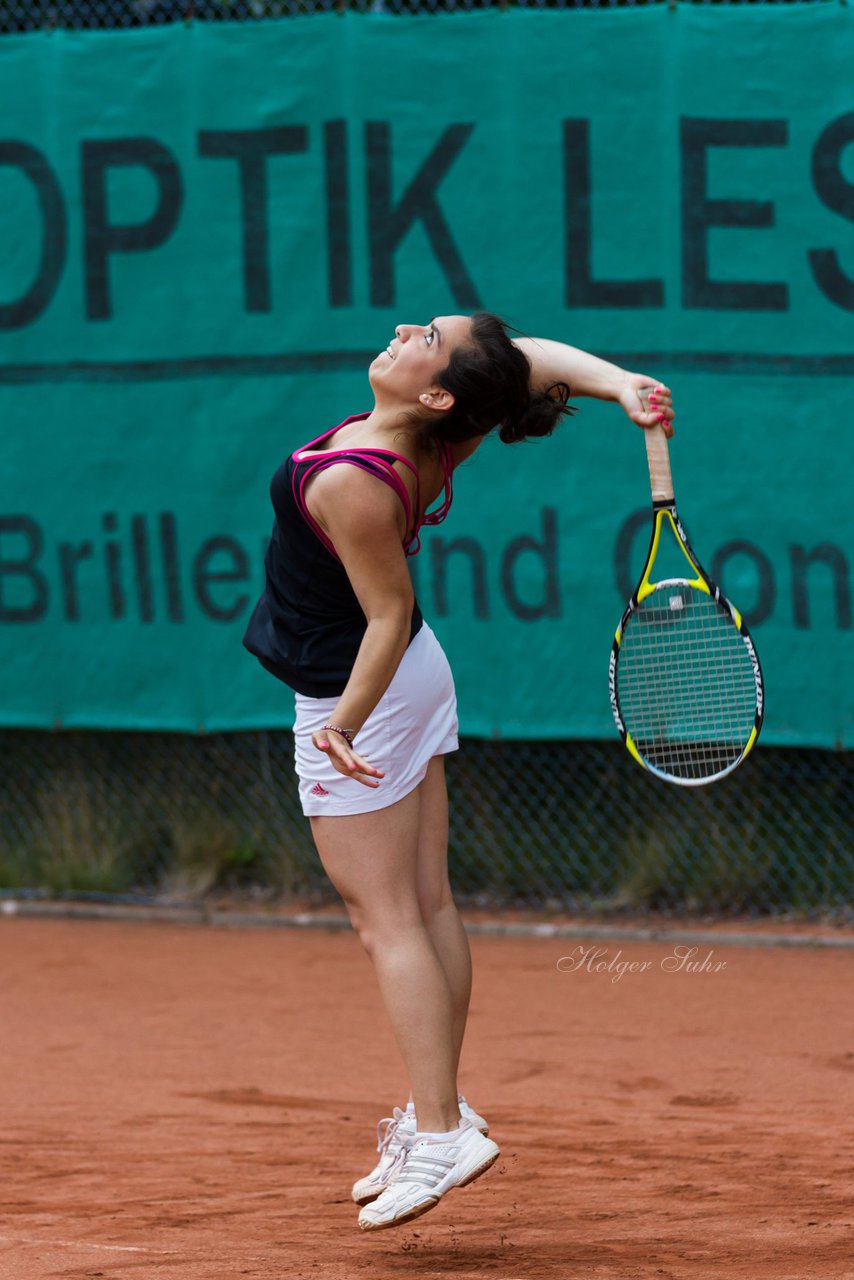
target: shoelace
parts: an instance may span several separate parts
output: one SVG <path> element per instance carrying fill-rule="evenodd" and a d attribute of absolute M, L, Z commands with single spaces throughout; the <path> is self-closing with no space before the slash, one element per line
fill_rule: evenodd
<path fill-rule="evenodd" d="M 377 1127 L 377 1151 L 382 1155 L 390 1147 L 396 1136 L 399 1143 L 402 1139 L 397 1133 L 400 1122 L 404 1119 L 406 1114 L 396 1105 L 393 1110 L 393 1116 L 384 1118 L 379 1121 Z M 385 1124 L 386 1128 L 384 1134 L 381 1129 Z"/>
<path fill-rule="evenodd" d="M 380 1167 L 384 1159 L 387 1155 L 391 1162 L 381 1175 L 387 1181 L 398 1171 L 405 1158 L 407 1151 L 406 1142 L 408 1137 L 398 1132 L 400 1124 L 406 1115 L 399 1107 L 395 1106 L 393 1110 L 393 1116 L 381 1119 L 378 1123 L 377 1130 L 378 1143 L 377 1149 L 380 1154 Z M 386 1126 L 384 1134 L 382 1130 L 382 1125 Z"/>

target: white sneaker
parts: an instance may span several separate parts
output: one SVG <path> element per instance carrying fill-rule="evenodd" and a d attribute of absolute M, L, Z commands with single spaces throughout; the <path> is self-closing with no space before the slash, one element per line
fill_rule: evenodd
<path fill-rule="evenodd" d="M 395 1106 L 392 1116 L 379 1121 L 377 1128 L 377 1149 L 380 1154 L 379 1162 L 370 1173 L 353 1184 L 352 1199 L 360 1206 L 367 1204 L 378 1197 L 388 1184 L 393 1173 L 400 1165 L 403 1149 L 402 1138 L 405 1133 L 414 1134 L 416 1130 L 416 1119 L 413 1112 L 406 1112 Z M 457 1094 L 461 1117 L 467 1120 L 486 1137 L 489 1131 L 488 1122 L 473 1109 L 462 1094 Z M 381 1131 L 384 1124 L 385 1132 Z"/>
<path fill-rule="evenodd" d="M 500 1154 L 497 1144 L 484 1136 L 466 1119 L 461 1119 L 459 1128 L 453 1139 L 417 1137 L 410 1133 L 403 1136 L 404 1154 L 401 1165 L 394 1172 L 392 1180 L 376 1200 L 361 1209 L 358 1220 L 360 1230 L 372 1230 L 389 1227 L 413 1220 L 435 1206 L 443 1195 L 452 1188 L 467 1185 L 490 1167 Z"/>
<path fill-rule="evenodd" d="M 405 1152 L 403 1141 L 404 1135 L 414 1135 L 416 1128 L 416 1118 L 413 1112 L 406 1113 L 395 1105 L 392 1117 L 381 1119 L 377 1126 L 377 1149 L 380 1154 L 380 1158 L 374 1169 L 367 1175 L 354 1183 L 352 1190 L 352 1199 L 360 1206 L 369 1203 L 380 1195 L 387 1185 L 392 1174 L 401 1163 Z"/>

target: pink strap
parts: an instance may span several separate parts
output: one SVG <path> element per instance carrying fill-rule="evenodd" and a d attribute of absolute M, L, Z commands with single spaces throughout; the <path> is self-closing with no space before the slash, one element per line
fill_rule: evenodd
<path fill-rule="evenodd" d="M 426 512 L 422 519 L 418 523 L 414 536 L 406 548 L 406 555 L 415 555 L 421 549 L 420 530 L 424 525 L 432 526 L 437 525 L 445 520 L 450 510 L 453 498 L 453 455 L 450 447 L 445 441 L 441 441 L 442 451 L 442 464 L 444 476 L 444 486 L 443 499 L 439 507 L 430 512 Z"/>
<path fill-rule="evenodd" d="M 308 464 L 297 488 L 297 467 L 294 468 L 292 487 L 294 499 L 301 514 L 329 552 L 338 559 L 333 545 L 309 511 L 304 498 L 304 487 L 310 477 L 341 460 L 356 466 L 388 484 L 394 489 L 404 506 L 407 531 L 412 523 L 412 506 L 406 485 L 387 458 L 393 458 L 407 466 L 416 478 L 416 511 L 420 509 L 420 477 L 417 469 L 408 458 L 391 450 L 379 449 L 351 449 L 347 450 L 331 450 L 314 459 L 307 460 Z M 417 554 L 421 547 L 420 530 L 424 525 L 433 526 L 442 522 L 448 515 L 453 499 L 453 457 L 450 445 L 442 439 L 441 444 L 441 459 L 444 478 L 443 499 L 439 507 L 423 515 L 403 544 L 406 556 Z M 302 452 L 306 452 L 351 422 L 366 419 L 370 414 L 362 413 L 349 417 L 295 452 L 293 456 L 296 462 Z"/>
<path fill-rule="evenodd" d="M 400 475 L 394 469 L 393 464 L 381 458 L 367 457 L 360 452 L 335 450 L 324 456 L 310 460 L 297 486 L 297 467 L 293 468 L 292 491 L 298 510 L 329 552 L 338 559 L 334 546 L 310 513 L 304 498 L 305 485 L 312 475 L 340 462 L 348 463 L 374 476 L 394 489 L 403 504 L 407 530 L 412 522 L 412 506 L 408 490 Z M 408 547 L 409 542 L 404 541 L 404 548 Z"/>

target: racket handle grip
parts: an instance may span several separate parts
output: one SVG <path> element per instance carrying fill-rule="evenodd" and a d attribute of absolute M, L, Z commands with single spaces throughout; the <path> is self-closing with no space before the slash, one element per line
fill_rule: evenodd
<path fill-rule="evenodd" d="M 644 430 L 651 489 L 653 501 L 672 501 L 674 496 L 667 439 L 660 425 L 644 428 Z"/>

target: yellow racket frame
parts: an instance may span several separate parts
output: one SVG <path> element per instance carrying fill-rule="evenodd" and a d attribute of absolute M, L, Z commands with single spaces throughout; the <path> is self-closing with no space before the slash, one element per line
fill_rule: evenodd
<path fill-rule="evenodd" d="M 650 583 L 650 577 L 658 552 L 664 520 L 668 521 L 677 543 L 696 577 L 684 579 L 685 584 L 712 596 L 713 592 L 700 567 L 691 556 L 684 533 L 676 516 L 674 506 L 670 504 L 655 509 L 653 532 L 648 553 L 646 565 L 635 595 L 635 604 L 639 604 L 653 594 L 661 583 Z M 629 732 L 624 729 L 624 740 L 626 747 L 635 760 L 646 770 L 651 771 L 649 766 L 641 757 Z M 716 590 L 715 596 L 727 605 L 739 630 L 743 630 L 742 618 L 738 610 Z M 758 735 L 758 727 L 754 726 L 742 755 L 742 760 L 750 753 Z M 621 646 L 623 630 L 626 619 L 622 618 L 615 632 L 615 644 Z M 661 580 L 676 583 L 676 579 Z"/>

